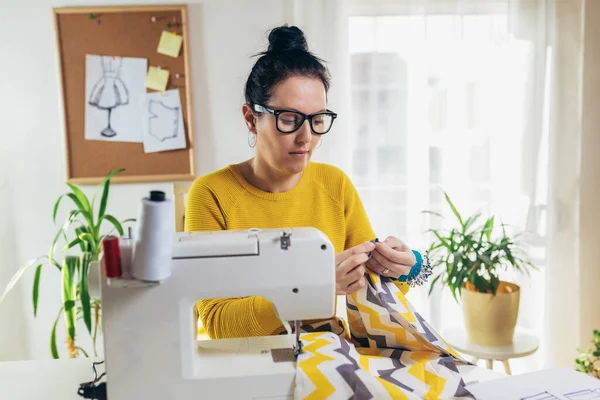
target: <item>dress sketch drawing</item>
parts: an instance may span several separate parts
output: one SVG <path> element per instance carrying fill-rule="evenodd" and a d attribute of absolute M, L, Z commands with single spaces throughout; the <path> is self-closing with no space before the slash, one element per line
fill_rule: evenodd
<path fill-rule="evenodd" d="M 180 108 L 178 107 L 169 107 L 159 101 L 151 100 L 149 102 L 149 133 L 154 137 L 161 142 L 163 142 L 168 139 L 176 138 L 178 133 L 179 124 Z"/>
<path fill-rule="evenodd" d="M 88 100 L 89 104 L 103 110 L 107 110 L 108 114 L 108 118 L 107 127 L 101 131 L 101 135 L 105 137 L 113 137 L 117 135 L 116 131 L 111 128 L 111 114 L 113 109 L 117 107 L 129 104 L 129 92 L 125 84 L 120 77 L 123 59 L 119 57 L 102 56 L 100 59 L 103 75 L 95 84 L 91 92 Z"/>

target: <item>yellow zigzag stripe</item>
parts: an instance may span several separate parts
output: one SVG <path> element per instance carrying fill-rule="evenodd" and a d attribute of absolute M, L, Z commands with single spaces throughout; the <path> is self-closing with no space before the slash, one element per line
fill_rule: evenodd
<path fill-rule="evenodd" d="M 376 310 L 371 309 L 368 305 L 364 305 L 357 302 L 357 305 L 360 311 L 367 313 L 369 315 L 370 323 L 370 329 L 379 329 L 394 336 L 397 344 L 405 344 L 408 342 L 406 332 L 404 329 L 393 328 L 385 325 L 381 322 L 380 315 Z"/>
<path fill-rule="evenodd" d="M 400 290 L 396 294 L 396 296 L 400 301 L 404 307 L 404 309 L 409 311 L 404 313 L 400 313 L 402 317 L 403 317 L 409 322 L 415 322 L 417 318 L 413 315 L 408 306 L 407 300 Z M 406 345 L 414 345 L 418 343 L 417 341 L 410 340 L 405 333 L 403 328 L 399 329 L 404 332 L 403 342 L 396 342 L 398 343 L 402 343 Z M 381 283 L 380 276 L 374 273 L 370 273 L 371 280 L 375 283 Z M 356 304 L 358 305 L 358 296 L 356 296 L 355 299 Z M 387 329 L 391 329 L 398 330 L 397 328 L 393 328 L 387 327 Z"/>
<path fill-rule="evenodd" d="M 305 399 L 321 399 L 326 398 L 335 392 L 334 386 L 330 383 L 325 375 L 319 370 L 318 365 L 326 361 L 336 360 L 331 357 L 318 352 L 318 350 L 331 344 L 323 338 L 318 338 L 323 334 L 319 332 L 305 334 L 303 336 L 303 341 L 311 341 L 313 342 L 303 347 L 304 351 L 312 353 L 312 357 L 307 358 L 299 363 L 296 367 L 300 368 L 311 381 L 315 387 L 312 393 L 308 395 Z"/>
<path fill-rule="evenodd" d="M 429 386 L 429 391 L 424 395 L 423 399 L 428 400 L 439 400 L 445 385 L 446 381 L 444 378 L 426 370 L 425 363 L 431 360 L 427 355 L 431 353 L 421 352 L 413 352 L 410 357 L 417 362 L 409 367 L 408 373 Z"/>
<path fill-rule="evenodd" d="M 384 388 L 391 396 L 392 399 L 405 400 L 409 400 L 405 393 L 403 393 L 401 389 L 395 385 L 391 383 L 380 377 L 375 377 L 376 379 Z M 359 354 L 359 364 L 365 371 L 370 373 L 369 364 L 369 359 L 379 359 L 382 357 L 375 356 L 371 356 Z"/>
<path fill-rule="evenodd" d="M 410 310 L 407 299 L 401 291 L 400 291 L 396 293 L 396 298 L 401 302 L 404 307 L 405 310 L 407 310 L 406 312 L 402 312 L 401 315 L 409 322 L 416 322 L 416 318 L 412 312 Z"/>

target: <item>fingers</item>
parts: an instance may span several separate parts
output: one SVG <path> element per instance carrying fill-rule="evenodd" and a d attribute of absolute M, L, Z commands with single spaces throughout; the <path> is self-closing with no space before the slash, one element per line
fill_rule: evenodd
<path fill-rule="evenodd" d="M 399 239 L 395 237 L 391 236 L 390 236 L 385 239 L 382 243 L 386 244 L 392 248 L 397 249 L 395 250 L 406 251 L 411 249 L 403 242 Z"/>
<path fill-rule="evenodd" d="M 340 263 L 337 267 L 337 271 L 341 274 L 345 274 L 349 272 L 359 265 L 364 264 L 368 259 L 368 254 L 362 253 L 356 254 L 351 256 Z"/>
<path fill-rule="evenodd" d="M 365 286 L 366 285 L 366 281 L 364 277 L 364 276 L 358 280 L 354 282 L 350 285 L 347 287 L 345 295 L 346 294 L 351 294 L 359 290 Z"/>
<path fill-rule="evenodd" d="M 386 269 L 390 270 L 384 275 L 391 277 L 398 277 L 409 273 L 414 263 L 410 265 L 405 264 L 395 263 L 390 260 L 383 255 L 378 252 L 374 252 L 371 260 L 378 263 L 382 269 L 378 272 L 380 273 Z"/>
<path fill-rule="evenodd" d="M 353 292 L 364 286 L 364 275 L 367 268 L 363 265 L 359 265 L 347 273 L 342 274 L 338 271 L 336 278 L 337 286 L 337 294 L 345 295 Z M 349 288 L 357 288 L 352 290 Z"/>
<path fill-rule="evenodd" d="M 367 266 L 374 272 L 380 275 L 386 276 L 391 278 L 396 279 L 402 274 L 396 271 L 396 266 L 392 269 L 381 264 L 377 259 L 374 254 L 373 257 L 368 261 Z"/>
<path fill-rule="evenodd" d="M 365 254 L 370 252 L 374 250 L 375 248 L 375 244 L 371 242 L 366 242 L 361 244 L 360 244 L 344 251 L 338 254 L 339 257 L 342 261 L 347 258 L 353 255 L 365 253 Z"/>
<path fill-rule="evenodd" d="M 366 269 L 364 265 L 360 265 L 354 269 L 346 275 L 348 283 L 349 282 L 355 282 L 363 278 L 365 273 Z"/>
<path fill-rule="evenodd" d="M 377 251 L 373 253 L 374 255 L 378 253 L 393 263 L 412 266 L 416 263 L 416 257 L 410 249 L 406 251 L 396 250 L 385 244 L 380 242 L 376 243 L 376 249 Z"/>

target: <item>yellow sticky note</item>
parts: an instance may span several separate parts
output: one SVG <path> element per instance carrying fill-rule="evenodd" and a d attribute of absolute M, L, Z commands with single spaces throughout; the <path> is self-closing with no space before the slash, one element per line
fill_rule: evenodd
<path fill-rule="evenodd" d="M 161 69 L 150 65 L 147 75 L 145 83 L 145 87 L 159 91 L 165 91 L 168 82 L 169 74 L 169 70 Z"/>
<path fill-rule="evenodd" d="M 179 54 L 182 44 L 182 36 L 166 31 L 162 31 L 161 38 L 158 47 L 157 52 L 171 57 L 178 58 Z"/>

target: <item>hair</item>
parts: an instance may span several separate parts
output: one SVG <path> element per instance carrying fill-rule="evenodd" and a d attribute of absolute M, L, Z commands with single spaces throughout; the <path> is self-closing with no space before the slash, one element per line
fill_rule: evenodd
<path fill-rule="evenodd" d="M 270 43 L 266 52 L 257 53 L 260 57 L 254 65 L 250 73 L 245 86 L 245 101 L 251 106 L 258 104 L 265 105 L 273 94 L 275 87 L 284 80 L 292 76 L 300 76 L 317 78 L 321 80 L 327 93 L 330 87 L 330 75 L 323 61 L 310 52 L 303 32 L 298 27 L 283 25 L 270 31 L 268 38 Z"/>

